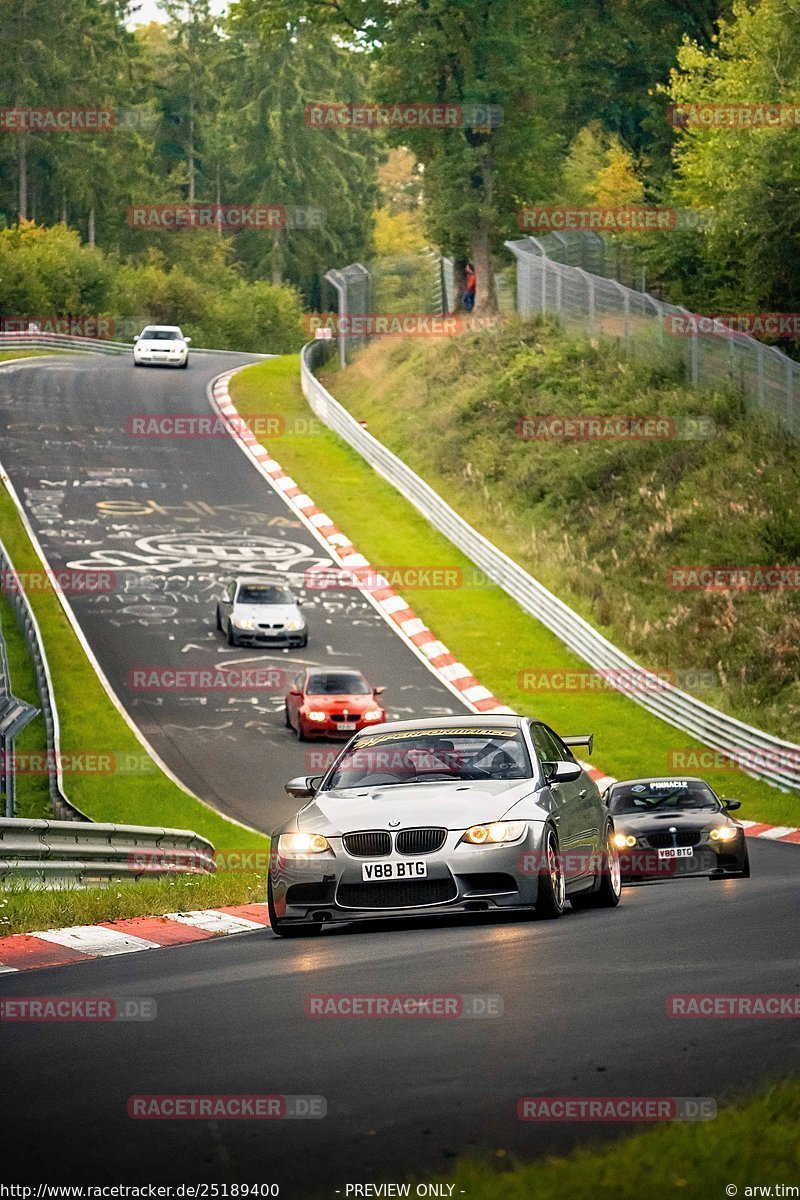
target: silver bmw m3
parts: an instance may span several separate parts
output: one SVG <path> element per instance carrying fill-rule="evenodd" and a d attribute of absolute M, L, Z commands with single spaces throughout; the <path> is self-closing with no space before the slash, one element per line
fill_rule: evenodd
<path fill-rule="evenodd" d="M 314 935 L 330 924 L 408 916 L 520 910 L 546 918 L 560 917 L 569 899 L 573 907 L 615 907 L 620 900 L 621 880 L 612 818 L 595 784 L 571 752 L 570 745 L 592 746 L 592 736 L 560 737 L 540 721 L 513 715 L 490 715 L 393 722 L 362 731 L 349 742 L 324 776 L 297 777 L 285 786 L 288 794 L 308 801 L 295 817 L 272 835 L 268 894 L 271 928 L 280 936 Z"/>

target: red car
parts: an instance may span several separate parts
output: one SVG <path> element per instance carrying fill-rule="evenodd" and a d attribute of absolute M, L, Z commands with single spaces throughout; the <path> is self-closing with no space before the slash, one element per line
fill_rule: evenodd
<path fill-rule="evenodd" d="M 300 741 L 316 738 L 348 738 L 361 729 L 386 720 L 385 711 L 376 699 L 385 689 L 381 687 L 372 688 L 361 673 L 353 670 L 309 668 L 296 676 L 285 700 L 285 720 L 287 727 L 294 729 Z"/>

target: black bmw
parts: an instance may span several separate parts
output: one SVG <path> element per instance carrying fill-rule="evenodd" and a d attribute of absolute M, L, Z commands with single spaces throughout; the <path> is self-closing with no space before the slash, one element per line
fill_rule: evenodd
<path fill-rule="evenodd" d="M 699 778 L 647 778 L 614 782 L 607 790 L 604 797 L 613 818 L 623 880 L 629 882 L 700 875 L 715 878 L 733 875 L 749 877 L 751 871 L 743 826 L 728 814 L 741 806 L 738 800 L 720 800 L 710 786 Z"/>

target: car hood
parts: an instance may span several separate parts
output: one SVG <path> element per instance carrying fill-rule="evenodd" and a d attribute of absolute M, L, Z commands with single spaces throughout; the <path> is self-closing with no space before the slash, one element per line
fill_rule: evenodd
<path fill-rule="evenodd" d="M 723 812 L 701 811 L 691 813 L 673 813 L 611 814 L 616 831 L 636 834 L 659 831 L 668 832 L 671 826 L 679 830 L 695 830 L 718 825 L 729 824 L 734 825 L 739 824 Z"/>
<path fill-rule="evenodd" d="M 233 613 L 234 617 L 251 618 L 257 622 L 284 623 L 289 620 L 301 619 L 300 609 L 295 605 L 264 605 L 242 604 L 235 603 L 233 607 Z"/>
<path fill-rule="evenodd" d="M 309 707 L 325 711 L 338 711 L 345 708 L 352 712 L 361 712 L 368 709 L 382 708 L 378 700 L 372 694 L 342 695 L 325 694 L 321 695 L 306 693 L 305 702 Z"/>
<path fill-rule="evenodd" d="M 535 780 L 520 781 L 489 780 L 478 783 L 420 784 L 334 790 L 321 793 L 298 814 L 297 826 L 300 831 L 314 831 L 333 836 L 347 832 L 369 829 L 389 829 L 391 821 L 393 830 L 424 826 L 442 826 L 448 829 L 463 829 L 473 825 L 500 819 L 535 788 Z"/>
<path fill-rule="evenodd" d="M 150 350 L 159 349 L 183 349 L 185 345 L 182 339 L 140 339 L 136 346 Z"/>

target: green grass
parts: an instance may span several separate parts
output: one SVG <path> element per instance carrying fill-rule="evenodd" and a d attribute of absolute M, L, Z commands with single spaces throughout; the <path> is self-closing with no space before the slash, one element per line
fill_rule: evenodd
<path fill-rule="evenodd" d="M 38 708 L 39 700 L 34 667 L 24 636 L 17 623 L 13 608 L 5 596 L 0 595 L 0 630 L 5 641 L 11 689 L 16 697 Z M 18 770 L 16 777 L 16 816 L 28 818 L 44 818 L 51 816 L 48 775 L 22 770 Z M 40 712 L 25 728 L 14 741 L 14 753 L 19 760 L 28 755 L 45 755 L 47 748 L 46 734 L 43 717 Z M 5 815 L 5 797 L 0 798 L 0 815 Z"/>
<path fill-rule="evenodd" d="M 166 913 L 266 901 L 266 876 L 255 872 L 228 872 L 209 875 L 188 875 L 84 888 L 67 887 L 53 890 L 13 887 L 0 893 L 0 936 L 119 920 L 141 916 L 158 916 Z"/>
<path fill-rule="evenodd" d="M 485 686 L 516 711 L 539 716 L 563 733 L 594 732 L 596 764 L 620 778 L 649 773 L 675 773 L 668 765 L 668 754 L 677 748 L 700 747 L 697 742 L 675 730 L 616 692 L 538 692 L 535 696 L 519 687 L 518 674 L 523 669 L 586 671 L 586 664 L 565 649 L 561 642 L 495 586 L 447 590 L 401 589 L 416 612 Z M 306 432 L 290 432 L 269 442 L 269 448 L 279 462 L 347 534 L 374 565 L 441 565 L 470 570 L 470 563 L 387 483 L 375 474 L 352 449 L 313 419 L 300 389 L 298 357 L 287 356 L 250 367 L 232 380 L 232 395 L 241 414 L 281 413 L 289 431 L 305 427 Z M 742 816 L 772 823 L 798 825 L 797 799 L 734 770 L 709 772 L 717 792 L 743 800 Z M 453 488 L 447 488 L 444 495 L 453 503 Z M 377 680 L 390 686 L 393 680 Z"/>
<path fill-rule="evenodd" d="M 722 1108 L 716 1120 L 665 1125 L 597 1149 L 577 1151 L 564 1158 L 553 1158 L 523 1165 L 514 1164 L 500 1147 L 492 1163 L 462 1160 L 446 1181 L 455 1184 L 453 1196 L 465 1193 L 471 1200 L 637 1200 L 715 1200 L 726 1197 L 726 1185 L 736 1185 L 740 1199 L 760 1193 L 746 1188 L 772 1187 L 772 1196 L 778 1195 L 776 1184 L 797 1185 L 800 1169 L 800 1140 L 797 1135 L 800 1118 L 800 1084 L 787 1080 L 762 1091 L 757 1097 Z"/>
<path fill-rule="evenodd" d="M 246 829 L 209 808 L 178 787 L 145 755 L 143 748 L 108 697 L 75 634 L 53 589 L 31 591 L 29 599 L 38 621 L 48 657 L 61 726 L 62 754 L 95 752 L 115 755 L 115 763 L 128 754 L 137 764 L 137 773 L 71 773 L 64 778 L 68 798 L 93 820 L 192 829 L 220 849 L 265 848 L 269 841 L 261 834 Z M 7 491 L 0 487 L 0 534 L 19 573 L 42 575 L 42 565 Z"/>
<path fill-rule="evenodd" d="M 54 351 L 29 349 L 31 350 L 14 350 L 0 351 L 0 362 L 9 361 L 21 358 L 33 357 L 47 355 L 54 353 Z"/>

